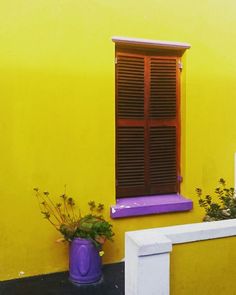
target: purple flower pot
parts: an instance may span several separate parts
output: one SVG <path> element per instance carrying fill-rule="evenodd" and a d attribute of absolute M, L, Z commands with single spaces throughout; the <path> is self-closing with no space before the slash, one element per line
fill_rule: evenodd
<path fill-rule="evenodd" d="M 86 284 L 98 282 L 102 276 L 102 263 L 101 258 L 99 255 L 99 251 L 91 241 L 86 239 L 79 238 L 75 238 L 71 243 L 70 247 L 69 262 L 69 277 L 70 281 L 76 284 Z"/>

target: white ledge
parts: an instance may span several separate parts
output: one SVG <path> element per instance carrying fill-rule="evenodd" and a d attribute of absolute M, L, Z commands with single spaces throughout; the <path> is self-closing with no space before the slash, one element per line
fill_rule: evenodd
<path fill-rule="evenodd" d="M 165 41 L 155 40 L 136 38 L 132 38 L 115 36 L 113 38 L 112 36 L 112 41 L 117 44 L 130 45 L 138 45 L 148 47 L 153 47 L 159 49 L 165 49 L 185 51 L 185 50 L 190 48 L 191 46 L 190 44 L 186 43 L 179 42 Z"/>
<path fill-rule="evenodd" d="M 125 295 L 145 295 L 149 294 L 162 295 L 170 295 L 170 254 L 173 244 L 185 243 L 234 236 L 236 236 L 236 219 L 211 222 L 190 224 L 174 226 L 129 232 L 126 233 L 125 246 Z"/>
<path fill-rule="evenodd" d="M 185 243 L 197 241 L 206 240 L 225 237 L 234 236 L 236 235 L 236 219 L 229 219 L 231 220 L 218 221 L 212 222 L 198 223 L 182 225 L 151 229 L 135 231 L 126 233 L 127 238 L 131 239 L 139 248 L 138 255 L 142 256 L 145 255 L 150 255 L 162 253 L 166 250 L 165 252 L 170 252 L 172 248 L 171 245 L 174 244 Z"/>
<path fill-rule="evenodd" d="M 132 240 L 133 246 L 135 248 L 135 252 L 137 256 L 145 256 L 170 252 L 172 251 L 172 241 L 165 236 L 166 235 L 156 234 L 155 237 L 152 235 L 139 236 L 133 237 L 132 235 L 130 236 L 128 232 L 125 237 L 128 238 Z"/>

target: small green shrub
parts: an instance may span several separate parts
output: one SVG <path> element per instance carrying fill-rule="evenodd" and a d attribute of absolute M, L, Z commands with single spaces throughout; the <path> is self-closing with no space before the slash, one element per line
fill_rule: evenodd
<path fill-rule="evenodd" d="M 215 190 L 215 194 L 214 196 L 208 195 L 203 196 L 203 193 L 201 188 L 196 188 L 196 192 L 199 198 L 199 203 L 200 207 L 204 208 L 205 212 L 205 217 L 204 215 L 203 221 L 215 221 L 220 220 L 231 219 L 236 218 L 236 200 L 235 189 L 231 187 L 232 188 L 227 188 L 226 186 L 226 182 L 222 177 L 219 181 L 219 185 Z"/>

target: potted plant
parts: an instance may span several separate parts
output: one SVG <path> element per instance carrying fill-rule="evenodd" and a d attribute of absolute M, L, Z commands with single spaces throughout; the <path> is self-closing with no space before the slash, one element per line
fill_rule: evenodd
<path fill-rule="evenodd" d="M 94 283 L 100 281 L 102 277 L 102 272 L 101 268 L 102 264 L 101 257 L 104 253 L 102 250 L 102 246 L 106 240 L 112 240 L 113 235 L 114 235 L 111 224 L 103 218 L 101 214 L 104 208 L 103 204 L 97 204 L 93 201 L 88 202 L 90 212 L 85 215 L 81 214 L 80 210 L 76 210 L 76 205 L 74 199 L 63 193 L 59 198 L 59 202 L 55 202 L 48 192 L 41 192 L 37 187 L 34 190 L 39 203 L 40 209 L 43 216 L 50 222 L 53 227 L 63 235 L 63 238 L 59 239 L 61 241 L 68 241 L 70 245 L 69 256 L 69 280 L 76 284 L 83 284 Z"/>
<path fill-rule="evenodd" d="M 196 188 L 196 192 L 199 198 L 199 203 L 200 207 L 204 208 L 205 212 L 205 217 L 204 215 L 203 221 L 215 221 L 220 220 L 231 219 L 236 218 L 236 199 L 235 190 L 233 187 L 227 188 L 226 186 L 226 182 L 223 178 L 219 178 L 219 186 L 215 188 L 214 192 L 216 193 L 213 196 L 208 194 L 204 196 L 201 188 Z"/>

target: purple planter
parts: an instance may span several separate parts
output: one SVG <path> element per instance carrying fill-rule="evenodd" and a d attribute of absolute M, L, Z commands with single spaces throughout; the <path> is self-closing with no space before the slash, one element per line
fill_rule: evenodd
<path fill-rule="evenodd" d="M 90 240 L 78 238 L 75 238 L 71 243 L 70 247 L 69 262 L 69 278 L 71 282 L 78 284 L 86 284 L 98 282 L 102 276 L 102 263 L 101 258 L 99 255 L 99 251 Z"/>

